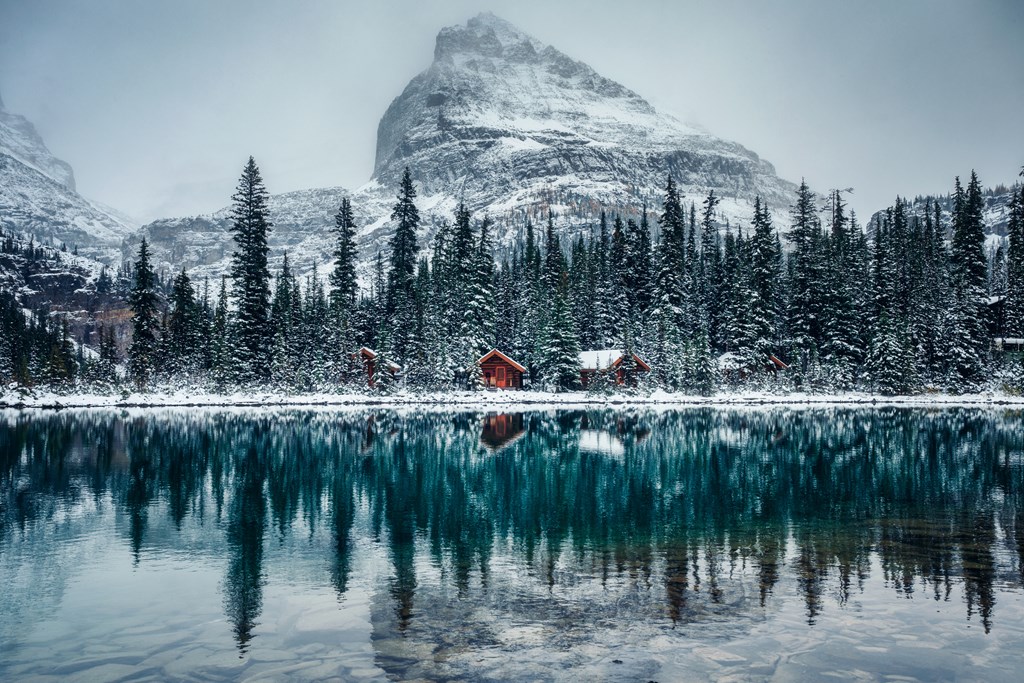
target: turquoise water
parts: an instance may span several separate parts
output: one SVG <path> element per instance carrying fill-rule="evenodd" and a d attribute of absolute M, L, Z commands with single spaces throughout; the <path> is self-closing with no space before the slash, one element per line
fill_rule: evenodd
<path fill-rule="evenodd" d="M 0 680 L 562 680 L 619 681 L 864 679 L 1020 681 L 1024 665 L 1024 416 L 1018 411 L 961 409 L 723 409 L 523 412 L 510 414 L 323 410 L 0 411 Z"/>

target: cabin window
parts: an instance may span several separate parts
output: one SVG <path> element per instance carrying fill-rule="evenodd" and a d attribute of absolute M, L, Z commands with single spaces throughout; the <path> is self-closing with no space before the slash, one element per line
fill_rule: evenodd
<path fill-rule="evenodd" d="M 500 386 L 504 386 L 506 379 L 506 372 L 504 367 L 497 367 L 497 381 Z"/>

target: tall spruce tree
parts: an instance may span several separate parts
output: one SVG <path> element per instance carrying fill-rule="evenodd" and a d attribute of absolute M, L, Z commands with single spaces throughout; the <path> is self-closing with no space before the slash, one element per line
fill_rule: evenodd
<path fill-rule="evenodd" d="M 335 219 L 334 267 L 329 277 L 331 287 L 330 298 L 330 349 L 327 374 L 344 386 L 353 386 L 362 382 L 361 362 L 358 357 L 357 330 L 357 301 L 359 288 L 356 272 L 357 251 L 355 241 L 356 226 L 350 200 L 344 197 Z"/>
<path fill-rule="evenodd" d="M 234 195 L 231 213 L 232 225 L 230 230 L 238 247 L 232 257 L 232 281 L 236 307 L 233 326 L 233 359 L 239 380 L 246 383 L 257 382 L 268 378 L 270 373 L 270 353 L 272 334 L 269 322 L 270 288 L 270 275 L 268 263 L 268 234 L 271 228 L 268 204 L 269 196 L 254 158 L 250 156 L 241 176 Z"/>
<path fill-rule="evenodd" d="M 984 200 L 977 176 L 973 171 L 967 190 L 963 190 L 958 177 L 955 181 L 953 219 L 950 259 L 953 300 L 949 310 L 950 317 L 946 332 L 948 364 L 948 387 L 954 391 L 969 391 L 977 388 L 982 380 L 988 349 L 985 321 L 987 262 L 984 252 L 984 224 L 983 220 Z"/>
<path fill-rule="evenodd" d="M 806 373 L 812 358 L 816 355 L 820 341 L 819 272 L 820 228 L 813 193 L 803 180 L 797 192 L 797 200 L 791 209 L 792 228 L 789 236 L 793 243 L 793 250 L 790 256 L 789 300 L 790 306 L 788 321 L 795 357 L 801 373 Z"/>
<path fill-rule="evenodd" d="M 1024 188 L 1019 186 L 1012 189 L 1007 236 L 1007 272 L 1006 297 L 1004 306 L 1006 325 L 1006 335 L 1013 337 L 1024 337 Z"/>
<path fill-rule="evenodd" d="M 348 315 L 355 305 L 358 292 L 358 285 L 356 273 L 356 264 L 357 254 L 355 242 L 355 234 L 356 226 L 350 200 L 343 197 L 339 210 L 335 216 L 335 224 L 334 229 L 335 239 L 333 251 L 334 267 L 328 280 L 331 286 L 330 301 L 331 307 L 337 316 Z"/>
<path fill-rule="evenodd" d="M 416 191 L 411 178 L 411 171 L 405 168 L 398 196 L 390 217 L 395 224 L 395 232 L 391 240 L 391 254 L 388 274 L 386 304 L 387 336 L 390 346 L 388 350 L 391 359 L 403 366 L 416 361 L 417 350 L 416 343 L 420 333 L 417 327 L 416 270 L 418 249 L 416 235 L 420 222 L 420 215 L 415 203 Z"/>
<path fill-rule="evenodd" d="M 201 350 L 205 343 L 202 334 L 201 320 L 202 312 L 190 279 L 184 269 L 174 278 L 170 300 L 171 310 L 168 324 L 167 365 L 168 372 L 186 376 L 195 373 L 201 367 Z"/>
<path fill-rule="evenodd" d="M 150 261 L 150 254 L 147 240 L 143 238 L 134 267 L 135 275 L 129 298 L 133 314 L 132 327 L 132 343 L 129 349 L 128 358 L 129 373 L 136 386 L 142 389 L 147 388 L 159 366 L 159 341 L 158 332 L 160 325 L 159 305 L 160 299 L 157 288 L 156 276 Z"/>

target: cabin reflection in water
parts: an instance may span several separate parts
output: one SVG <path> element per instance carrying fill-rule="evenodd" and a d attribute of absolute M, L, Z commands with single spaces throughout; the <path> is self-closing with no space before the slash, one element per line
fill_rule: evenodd
<path fill-rule="evenodd" d="M 493 451 L 498 451 L 512 444 L 525 434 L 523 414 L 519 413 L 488 415 L 484 417 L 480 441 L 484 446 Z"/>

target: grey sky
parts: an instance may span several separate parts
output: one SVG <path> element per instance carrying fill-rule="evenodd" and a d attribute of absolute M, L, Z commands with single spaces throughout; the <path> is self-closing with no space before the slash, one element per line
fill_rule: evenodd
<path fill-rule="evenodd" d="M 378 118 L 411 78 L 430 64 L 436 31 L 487 9 L 641 94 L 658 106 L 744 145 L 774 163 L 781 176 L 796 181 L 805 176 L 815 190 L 854 186 L 853 205 L 862 215 L 889 204 L 895 196 L 947 191 L 954 175 L 977 169 L 985 185 L 1012 182 L 1024 159 L 1024 2 L 909 0 L 749 2 L 489 0 L 363 0 L 359 2 L 68 0 L 0 0 L 0 92 L 8 109 L 32 119 L 54 153 L 73 164 L 80 192 L 142 219 L 205 212 L 225 205 L 247 155 L 255 154 L 272 193 L 334 184 L 355 188 L 370 178 Z"/>

